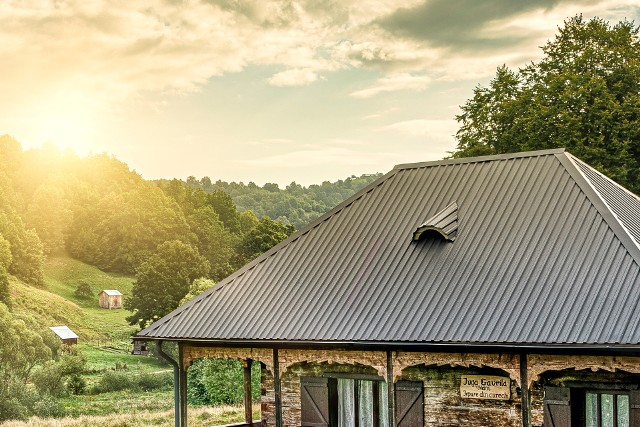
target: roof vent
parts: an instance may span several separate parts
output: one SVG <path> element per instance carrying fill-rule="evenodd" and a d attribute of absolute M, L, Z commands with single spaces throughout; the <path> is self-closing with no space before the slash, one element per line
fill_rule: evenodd
<path fill-rule="evenodd" d="M 458 206 L 455 201 L 426 221 L 415 230 L 413 234 L 413 241 L 418 241 L 426 235 L 434 232 L 442 236 L 445 240 L 453 242 L 457 236 L 458 222 Z"/>

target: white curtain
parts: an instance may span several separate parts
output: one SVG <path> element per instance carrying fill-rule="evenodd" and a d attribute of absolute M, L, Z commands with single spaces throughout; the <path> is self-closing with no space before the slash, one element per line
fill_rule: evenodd
<path fill-rule="evenodd" d="M 383 381 L 378 382 L 379 398 L 379 427 L 388 427 L 388 422 L 389 418 L 388 411 L 388 394 L 387 383 Z"/>
<path fill-rule="evenodd" d="M 337 382 L 338 400 L 338 427 L 355 427 L 355 412 L 354 379 L 348 379 L 338 378 Z"/>
<path fill-rule="evenodd" d="M 358 382 L 359 387 L 358 389 L 359 411 L 359 427 L 373 427 L 373 382 L 363 380 Z"/>

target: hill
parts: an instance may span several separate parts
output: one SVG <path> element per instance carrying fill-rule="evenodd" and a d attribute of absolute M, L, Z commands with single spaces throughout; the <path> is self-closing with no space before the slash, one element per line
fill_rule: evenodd
<path fill-rule="evenodd" d="M 190 176 L 186 181 L 180 181 L 183 185 L 196 189 L 201 189 L 208 193 L 222 191 L 229 195 L 240 212 L 251 211 L 259 218 L 266 216 L 272 219 L 293 225 L 298 230 L 372 182 L 382 174 L 365 174 L 360 176 L 353 176 L 333 182 L 326 181 L 321 184 L 313 184 L 305 187 L 293 182 L 282 189 L 275 183 L 266 183 L 261 187 L 252 182 L 247 184 L 221 181 L 212 182 L 210 178 L 205 176 L 199 180 Z M 166 187 L 170 181 L 164 180 L 156 181 L 160 187 Z"/>
<path fill-rule="evenodd" d="M 64 255 L 48 257 L 44 269 L 46 289 L 41 289 L 25 284 L 14 276 L 11 280 L 10 287 L 15 311 L 33 315 L 43 327 L 66 325 L 79 335 L 82 342 L 104 343 L 108 341 L 116 343 L 129 342 L 135 328 L 129 326 L 125 318 L 130 313 L 123 309 L 113 310 L 102 309 L 98 305 L 98 293 L 104 289 L 119 289 L 125 296 L 130 294 L 133 280 L 131 277 L 114 273 L 106 273 L 92 266 Z M 85 299 L 76 296 L 74 292 L 80 282 L 88 283 L 95 294 L 95 298 Z"/>

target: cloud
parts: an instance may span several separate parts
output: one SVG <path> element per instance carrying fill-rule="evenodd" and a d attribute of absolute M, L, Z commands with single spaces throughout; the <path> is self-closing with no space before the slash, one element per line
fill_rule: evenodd
<path fill-rule="evenodd" d="M 307 85 L 316 81 L 320 78 L 312 69 L 307 68 L 305 69 L 291 69 L 280 72 L 274 75 L 268 80 L 271 85 L 278 86 L 298 86 Z"/>
<path fill-rule="evenodd" d="M 491 31 L 494 24 L 537 11 L 549 11 L 566 2 L 574 5 L 594 3 L 592 0 L 498 0 L 460 0 L 453 2 L 446 0 L 425 0 L 420 4 L 407 8 L 400 8 L 389 15 L 377 21 L 380 26 L 396 36 L 422 41 L 434 47 L 443 47 L 453 50 L 476 51 L 496 50 L 518 45 L 531 38 L 531 34 L 523 33 L 510 33 Z"/>
<path fill-rule="evenodd" d="M 416 119 L 397 122 L 378 128 L 379 132 L 389 132 L 411 137 L 422 136 L 429 136 L 437 139 L 448 140 L 453 140 L 453 136 L 458 128 L 457 122 L 453 120 L 427 119 Z"/>
<path fill-rule="evenodd" d="M 359 98 L 369 98 L 384 92 L 389 92 L 409 89 L 419 91 L 426 89 L 433 79 L 427 76 L 417 76 L 405 73 L 379 78 L 374 85 L 367 88 L 355 91 L 350 94 L 352 97 Z"/>

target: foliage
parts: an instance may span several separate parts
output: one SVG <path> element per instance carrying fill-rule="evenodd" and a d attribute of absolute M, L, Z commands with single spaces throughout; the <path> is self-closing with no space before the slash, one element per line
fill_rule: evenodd
<path fill-rule="evenodd" d="M 95 292 L 94 291 L 89 283 L 85 281 L 81 281 L 74 292 L 74 295 L 78 298 L 83 299 L 87 299 L 91 298 L 95 296 Z"/>
<path fill-rule="evenodd" d="M 188 380 L 188 386 L 187 390 L 189 403 L 197 405 L 234 404 L 242 403 L 244 399 L 244 374 L 242 363 L 235 359 L 199 359 L 194 362 L 187 372 Z M 252 399 L 257 400 L 260 395 L 260 364 L 255 362 L 252 367 Z"/>
<path fill-rule="evenodd" d="M 222 191 L 230 196 L 240 212 L 253 211 L 258 218 L 268 216 L 284 223 L 291 224 L 298 230 L 378 178 L 380 174 L 353 176 L 346 179 L 333 182 L 326 181 L 319 185 L 312 185 L 304 187 L 294 181 L 283 189 L 274 183 L 266 183 L 261 187 L 252 182 L 248 184 L 240 183 L 219 181 L 212 183 L 210 178 L 206 176 L 199 180 L 189 179 L 185 184 L 193 189 L 201 189 L 208 193 Z M 164 181 L 159 182 L 160 187 L 167 185 Z"/>
<path fill-rule="evenodd" d="M 0 420 L 15 418 L 23 418 L 30 412 L 29 403 L 33 400 L 26 391 L 24 385 L 29 379 L 34 368 L 49 361 L 53 354 L 51 348 L 47 346 L 41 335 L 36 332 L 33 327 L 35 321 L 24 316 L 14 316 L 4 304 L 0 303 L 0 359 L 0 403 Z"/>
<path fill-rule="evenodd" d="M 459 143 L 453 157 L 461 157 L 559 147 L 566 147 L 570 152 L 633 191 L 640 192 L 640 41 L 637 28 L 632 22 L 622 21 L 612 26 L 597 17 L 586 22 L 580 15 L 566 21 L 556 37 L 542 48 L 544 56 L 539 62 L 531 64 L 515 72 L 504 66 L 498 68 L 496 75 L 488 87 L 477 87 L 472 98 L 462 106 L 462 113 L 456 119 L 462 124 L 456 136 Z"/>
<path fill-rule="evenodd" d="M 190 287 L 188 292 L 182 300 L 180 301 L 180 305 L 184 304 L 190 301 L 208 289 L 215 285 L 215 281 L 205 278 L 199 278 L 194 280 Z"/>
<path fill-rule="evenodd" d="M 44 418 L 59 418 L 65 416 L 65 410 L 63 404 L 57 399 L 53 395 L 46 394 L 39 397 L 39 399 L 34 402 L 33 409 L 32 411 L 34 415 Z"/>
<path fill-rule="evenodd" d="M 4 267 L 0 264 L 0 303 L 4 303 L 9 309 L 12 306 L 11 297 L 9 286 L 9 281 L 8 274 Z"/>
<path fill-rule="evenodd" d="M 269 217 L 265 216 L 258 221 L 257 225 L 244 235 L 240 242 L 236 251 L 240 260 L 239 264 L 243 264 L 250 261 L 262 253 L 268 250 L 292 234 L 295 230 L 292 225 L 286 225 L 280 222 L 271 220 Z"/>
<path fill-rule="evenodd" d="M 74 395 L 79 395 L 84 393 L 86 389 L 87 384 L 85 379 L 79 374 L 75 373 L 70 376 L 67 381 L 67 388 L 69 392 Z"/>
<path fill-rule="evenodd" d="M 67 380 L 72 376 L 77 375 L 83 371 L 86 364 L 86 357 L 81 353 L 77 354 L 67 351 L 56 360 L 50 360 L 44 363 L 38 370 L 34 372 L 31 379 L 38 392 L 42 395 L 48 395 L 58 397 L 63 395 L 68 391 Z"/>
<path fill-rule="evenodd" d="M 138 268 L 131 296 L 125 300 L 125 308 L 133 313 L 127 319 L 132 326 L 136 324 L 142 327 L 164 316 L 177 307 L 181 299 L 188 293 L 191 283 L 196 279 L 207 275 L 210 268 L 209 262 L 199 254 L 196 248 L 179 241 L 168 241 L 158 246 L 157 251 L 144 262 Z"/>
<path fill-rule="evenodd" d="M 118 391 L 124 390 L 132 388 L 131 376 L 129 373 L 120 371 L 109 371 L 104 373 L 93 391 L 95 393 L 100 393 Z"/>
<path fill-rule="evenodd" d="M 107 371 L 102 376 L 98 382 L 91 391 L 94 394 L 114 392 L 128 390 L 146 392 L 163 389 L 170 389 L 173 382 L 173 374 L 169 372 L 154 373 L 148 372 L 142 372 L 136 375 L 127 372 L 117 371 Z"/>
<path fill-rule="evenodd" d="M 35 229 L 43 245 L 43 250 L 45 254 L 61 252 L 64 248 L 64 234 L 72 220 L 72 213 L 67 206 L 68 202 L 60 185 L 55 185 L 55 183 L 45 182 L 36 190 L 31 199 L 25 218 L 28 226 Z"/>

